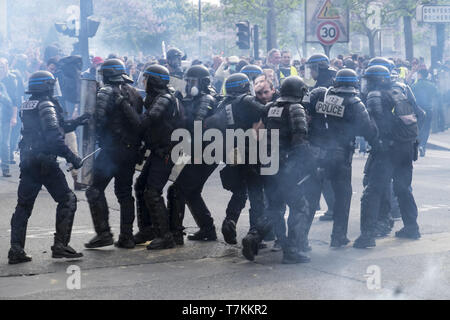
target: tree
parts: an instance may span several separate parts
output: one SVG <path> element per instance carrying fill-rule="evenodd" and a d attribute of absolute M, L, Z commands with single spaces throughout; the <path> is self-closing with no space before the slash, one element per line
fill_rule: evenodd
<path fill-rule="evenodd" d="M 370 22 L 371 19 L 374 18 L 375 12 L 371 8 L 371 4 L 375 1 L 371 0 L 348 0 L 347 4 L 351 9 L 351 22 L 352 30 L 358 33 L 364 34 L 367 36 L 369 44 L 369 53 L 371 57 L 375 57 L 375 37 L 379 30 L 372 26 Z"/>
<path fill-rule="evenodd" d="M 240 19 L 247 19 L 253 24 L 257 24 L 266 27 L 262 29 L 262 34 L 266 36 L 267 42 L 267 50 L 278 47 L 278 36 L 286 31 L 285 27 L 281 30 L 277 30 L 277 25 L 281 25 L 286 26 L 288 19 L 286 19 L 292 12 L 299 9 L 303 5 L 304 1 L 302 0 L 227 0 L 221 0 L 222 5 L 224 6 L 226 15 L 236 21 Z"/>
<path fill-rule="evenodd" d="M 392 19 L 397 19 L 401 17 L 403 20 L 404 33 L 405 45 L 405 50 L 406 60 L 411 61 L 414 57 L 414 46 L 412 25 L 412 21 L 415 15 L 416 9 L 418 2 L 417 0 L 403 0 L 401 1 L 393 1 L 387 2 L 384 8 L 385 15 L 387 20 Z"/>

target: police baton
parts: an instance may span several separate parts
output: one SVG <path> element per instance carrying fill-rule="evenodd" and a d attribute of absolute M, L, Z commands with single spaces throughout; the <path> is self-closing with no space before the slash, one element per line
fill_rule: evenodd
<path fill-rule="evenodd" d="M 89 154 L 83 158 L 82 157 L 81 164 L 82 164 L 88 159 L 94 155 L 96 153 L 102 149 L 103 148 L 99 148 L 97 149 L 93 152 Z M 73 170 L 74 169 L 72 165 L 67 169 L 67 172 L 69 172 Z"/>
<path fill-rule="evenodd" d="M 296 184 L 299 186 L 300 186 L 309 179 L 311 178 L 311 174 L 309 174 L 303 178 L 303 179 Z"/>

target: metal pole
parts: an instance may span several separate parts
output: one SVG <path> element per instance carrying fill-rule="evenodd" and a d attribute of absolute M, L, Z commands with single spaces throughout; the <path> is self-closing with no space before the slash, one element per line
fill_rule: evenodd
<path fill-rule="evenodd" d="M 258 25 L 254 25 L 253 31 L 254 49 L 254 58 L 255 60 L 259 59 L 259 27 Z"/>
<path fill-rule="evenodd" d="M 78 39 L 79 39 L 80 48 L 83 64 L 83 70 L 89 68 L 89 47 L 87 29 L 87 20 L 88 16 L 87 9 L 88 3 L 86 2 L 90 0 L 80 0 L 80 31 Z"/>
<path fill-rule="evenodd" d="M 201 59 L 202 39 L 201 35 L 202 27 L 202 22 L 201 18 L 202 10 L 202 5 L 201 0 L 199 0 L 198 5 L 198 20 L 199 42 L 199 49 L 198 47 L 199 55 L 199 59 Z"/>

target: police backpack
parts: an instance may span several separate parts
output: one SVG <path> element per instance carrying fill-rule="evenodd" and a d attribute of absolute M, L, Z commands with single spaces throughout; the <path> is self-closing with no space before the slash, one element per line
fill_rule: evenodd
<path fill-rule="evenodd" d="M 418 126 L 417 117 L 415 112 L 414 107 L 403 92 L 397 88 L 394 88 L 389 91 L 389 95 L 392 100 L 394 106 L 392 110 L 392 113 L 394 117 L 394 126 L 392 132 L 393 136 L 393 140 L 401 142 L 408 142 L 415 141 L 417 138 L 419 130 Z"/>

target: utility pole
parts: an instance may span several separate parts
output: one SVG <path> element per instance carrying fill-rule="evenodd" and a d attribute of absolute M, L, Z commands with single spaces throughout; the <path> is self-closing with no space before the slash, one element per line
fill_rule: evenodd
<path fill-rule="evenodd" d="M 88 33 L 88 17 L 93 14 L 93 0 L 80 0 L 80 27 L 79 40 L 80 48 L 83 64 L 83 71 L 89 67 L 89 43 L 88 38 L 89 40 Z"/>
<path fill-rule="evenodd" d="M 268 11 L 266 25 L 267 23 L 267 51 L 269 51 L 272 49 L 277 47 L 276 26 L 275 0 L 267 0 Z"/>
<path fill-rule="evenodd" d="M 253 33 L 254 49 L 254 58 L 255 60 L 259 59 L 259 29 L 258 25 L 254 25 L 253 29 Z"/>
<path fill-rule="evenodd" d="M 199 0 L 198 3 L 198 33 L 199 31 L 198 38 L 199 38 L 198 41 L 199 41 L 198 45 L 199 59 L 201 59 L 202 43 L 202 21 L 201 17 L 202 13 L 202 4 L 201 0 Z"/>
<path fill-rule="evenodd" d="M 6 0 L 0 0 L 0 40 L 2 40 L 1 46 L 5 47 L 9 46 L 7 45 L 9 41 L 9 29 L 8 20 L 9 22 L 8 15 L 8 1 Z"/>

